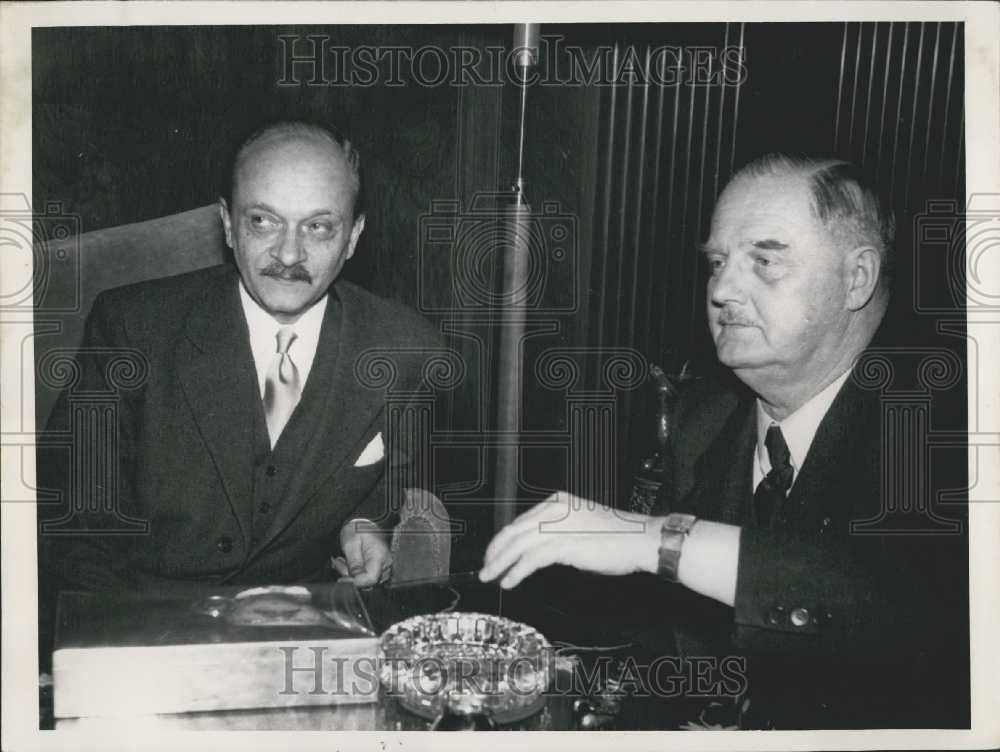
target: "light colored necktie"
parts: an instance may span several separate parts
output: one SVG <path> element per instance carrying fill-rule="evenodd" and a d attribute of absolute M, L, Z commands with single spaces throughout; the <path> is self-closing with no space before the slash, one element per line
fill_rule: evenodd
<path fill-rule="evenodd" d="M 264 409 L 272 448 L 274 447 L 283 429 L 295 408 L 301 396 L 301 385 L 299 372 L 287 351 L 297 337 L 291 327 L 281 327 L 276 335 L 277 345 L 276 355 L 266 375 L 264 394 Z"/>

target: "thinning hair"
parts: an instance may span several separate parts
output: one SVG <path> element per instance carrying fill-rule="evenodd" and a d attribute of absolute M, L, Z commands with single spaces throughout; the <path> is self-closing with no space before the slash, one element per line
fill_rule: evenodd
<path fill-rule="evenodd" d="M 221 194 L 231 209 L 236 177 L 236 173 L 246 155 L 254 144 L 268 138 L 283 137 L 319 138 L 330 143 L 331 147 L 335 147 L 347 162 L 350 168 L 355 190 L 353 213 L 356 219 L 365 213 L 364 196 L 364 183 L 360 153 L 343 133 L 333 126 L 319 121 L 299 120 L 282 120 L 267 125 L 253 132 L 239 144 L 228 161 L 224 170 L 222 190 Z"/>
<path fill-rule="evenodd" d="M 893 274 L 895 263 L 895 221 L 894 214 L 873 180 L 862 170 L 847 160 L 809 158 L 777 154 L 767 154 L 748 163 L 734 175 L 733 181 L 764 176 L 785 176 L 800 175 L 806 178 L 810 194 L 810 204 L 812 213 L 836 240 L 847 247 L 872 246 L 879 254 L 881 263 L 880 285 L 887 290 Z"/>

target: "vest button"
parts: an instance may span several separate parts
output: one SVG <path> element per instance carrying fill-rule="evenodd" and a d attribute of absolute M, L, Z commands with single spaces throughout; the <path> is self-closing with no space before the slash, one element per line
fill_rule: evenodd
<path fill-rule="evenodd" d="M 268 514 L 271 509 L 271 505 L 267 502 L 263 502 L 258 507 L 259 511 L 263 514 Z"/>
<path fill-rule="evenodd" d="M 265 472 L 267 476 L 272 477 L 276 475 L 277 470 L 276 465 L 270 464 L 266 467 Z"/>
<path fill-rule="evenodd" d="M 227 553 L 232 552 L 233 544 L 232 538 L 228 536 L 220 536 L 216 542 L 216 546 L 219 551 L 223 553 Z"/>

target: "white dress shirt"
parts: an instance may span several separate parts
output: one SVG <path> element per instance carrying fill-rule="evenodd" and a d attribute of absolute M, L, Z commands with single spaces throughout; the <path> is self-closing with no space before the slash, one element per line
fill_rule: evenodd
<path fill-rule="evenodd" d="M 793 469 L 793 483 L 798 476 L 820 423 L 826 414 L 840 389 L 850 374 L 852 369 L 848 369 L 830 384 L 782 421 L 776 421 L 766 413 L 759 398 L 756 405 L 757 425 L 757 442 L 753 475 L 754 490 L 772 468 L 765 444 L 765 439 L 768 428 L 773 425 L 779 426 L 790 453 L 790 459 Z"/>
<path fill-rule="evenodd" d="M 245 288 L 241 280 L 239 285 L 241 301 L 250 334 L 251 347 L 262 400 L 264 395 L 266 376 L 277 350 L 277 332 L 284 325 L 277 321 L 254 301 Z M 314 360 L 329 295 L 324 295 L 291 326 L 296 335 L 288 350 L 288 354 L 298 370 L 302 387 L 304 388 Z M 372 525 L 366 518 L 353 518 L 343 525 L 341 535 L 358 521 Z"/>
<path fill-rule="evenodd" d="M 250 296 L 241 280 L 239 284 L 241 302 L 249 330 L 251 348 L 256 369 L 261 399 L 264 395 L 266 376 L 277 351 L 277 332 L 284 325 L 277 321 Z M 302 387 L 305 387 L 316 353 L 321 328 L 328 300 L 328 295 L 324 295 L 291 326 L 296 335 L 288 350 L 288 355 L 298 370 Z"/>

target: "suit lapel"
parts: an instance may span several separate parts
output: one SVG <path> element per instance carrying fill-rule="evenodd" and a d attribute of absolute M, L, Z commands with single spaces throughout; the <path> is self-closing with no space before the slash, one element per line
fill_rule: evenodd
<path fill-rule="evenodd" d="M 252 502 L 253 422 L 254 400 L 259 397 L 247 326 L 240 306 L 236 272 L 233 270 L 208 287 L 202 301 L 189 314 L 186 329 L 187 340 L 179 345 L 178 360 L 179 379 L 199 430 L 222 481 L 228 499 L 245 539 L 249 539 L 250 509 Z"/>
<path fill-rule="evenodd" d="M 696 470 L 697 478 L 688 505 L 701 514 L 714 520 L 731 524 L 740 525 L 752 520 L 752 466 L 756 435 L 753 407 L 753 398 L 743 398 L 731 415 L 723 428 L 700 460 Z"/>
<path fill-rule="evenodd" d="M 319 411 L 300 460 L 283 495 L 283 500 L 259 548 L 264 547 L 287 527 L 313 495 L 361 449 L 359 445 L 382 407 L 381 393 L 360 384 L 355 376 L 354 367 L 357 356 L 375 341 L 375 327 L 359 308 L 356 300 L 348 293 L 340 294 L 336 286 L 330 290 L 333 297 L 327 307 L 323 322 L 315 360 L 305 387 L 302 404 L 314 405 Z M 305 426 L 304 416 L 295 414 L 285 429 L 294 431 Z"/>
<path fill-rule="evenodd" d="M 830 509 L 848 509 L 852 499 L 832 498 L 833 489 L 844 489 L 844 468 L 852 467 L 850 456 L 852 435 L 864 435 L 863 414 L 868 404 L 868 396 L 848 378 L 818 426 L 806 458 L 783 507 L 782 521 L 804 530 L 818 526 L 823 516 L 830 513 Z"/>

